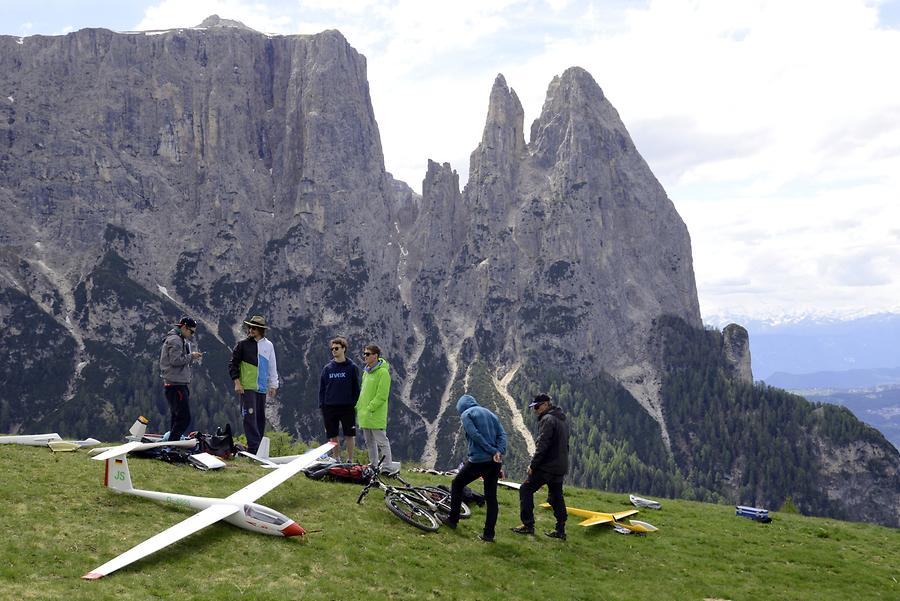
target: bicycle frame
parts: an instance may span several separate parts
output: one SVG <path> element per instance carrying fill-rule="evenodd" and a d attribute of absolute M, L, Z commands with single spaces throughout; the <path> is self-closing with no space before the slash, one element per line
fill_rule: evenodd
<path fill-rule="evenodd" d="M 411 524 L 428 531 L 434 531 L 443 521 L 438 504 L 409 483 L 404 480 L 398 475 L 393 476 L 403 484 L 403 486 L 395 486 L 386 482 L 381 479 L 383 457 L 373 469 L 373 476 L 360 493 L 356 503 L 361 503 L 363 499 L 371 489 L 376 487 L 383 491 L 386 500 L 392 498 L 409 506 L 411 513 L 418 514 L 422 512 L 429 514 L 433 523 L 438 526 L 432 527 L 426 527 L 398 514 L 397 515 Z M 396 514 L 396 512 L 389 502 L 388 507 Z"/>
<path fill-rule="evenodd" d="M 382 480 L 381 475 L 382 471 L 381 466 L 385 457 L 383 455 L 381 459 L 373 469 L 374 474 L 370 481 L 363 489 L 356 503 L 360 503 L 364 496 L 368 494 L 370 488 L 376 487 L 383 491 L 385 495 L 393 493 L 412 497 L 412 500 L 423 505 L 431 512 L 437 516 L 438 510 L 438 505 L 422 493 L 419 489 L 403 479 L 399 474 L 392 476 L 403 484 L 403 487 L 394 486 Z"/>

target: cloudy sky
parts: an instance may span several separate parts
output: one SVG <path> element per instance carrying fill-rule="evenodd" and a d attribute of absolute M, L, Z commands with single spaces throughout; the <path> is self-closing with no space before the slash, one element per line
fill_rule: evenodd
<path fill-rule="evenodd" d="M 661 0 L 657 1 L 477 0 L 434 2 L 423 0 L 43 0 L 0 0 L 3 34 L 60 34 L 90 26 L 122 31 L 194 26 L 211 14 L 238 20 L 265 33 L 306 34 L 336 28 L 367 58 L 372 96 L 389 172 L 420 190 L 427 159 L 451 163 L 466 181 L 469 155 L 481 137 L 492 79 L 501 72 L 523 101 L 527 127 L 538 116 L 549 81 L 571 65 L 587 68 L 619 112 L 636 143 L 689 227 L 702 312 L 706 320 L 777 317 L 803 314 L 844 316 L 900 310 L 900 76 L 900 0 Z"/>

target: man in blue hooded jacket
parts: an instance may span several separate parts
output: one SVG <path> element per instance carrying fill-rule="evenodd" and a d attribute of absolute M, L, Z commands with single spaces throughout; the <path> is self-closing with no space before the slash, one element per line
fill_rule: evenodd
<path fill-rule="evenodd" d="M 483 533 L 478 539 L 487 542 L 493 542 L 498 515 L 497 486 L 502 464 L 502 458 L 506 451 L 507 439 L 505 432 L 497 416 L 489 410 L 480 406 L 471 395 L 462 395 L 456 404 L 468 443 L 467 461 L 451 483 L 451 509 L 449 518 L 445 525 L 455 529 L 459 520 L 463 488 L 479 477 L 483 478 L 485 499 L 487 511 Z"/>

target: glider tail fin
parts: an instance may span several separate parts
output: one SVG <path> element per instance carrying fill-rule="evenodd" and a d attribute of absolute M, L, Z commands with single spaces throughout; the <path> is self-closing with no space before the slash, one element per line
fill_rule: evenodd
<path fill-rule="evenodd" d="M 133 489 L 132 483 L 126 457 L 122 456 L 114 457 L 106 460 L 106 471 L 104 485 L 118 492 L 127 492 Z"/>
<path fill-rule="evenodd" d="M 270 457 L 269 453 L 270 451 L 270 439 L 264 436 L 261 440 L 259 447 L 256 453 L 256 456 L 261 459 L 268 460 Z"/>
<path fill-rule="evenodd" d="M 146 432 L 147 426 L 149 420 L 143 416 L 139 416 L 132 426 L 129 431 L 134 438 L 134 440 L 140 441 Z"/>

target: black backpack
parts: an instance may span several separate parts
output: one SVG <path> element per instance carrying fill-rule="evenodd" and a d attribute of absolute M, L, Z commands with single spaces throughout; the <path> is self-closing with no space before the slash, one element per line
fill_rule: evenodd
<path fill-rule="evenodd" d="M 230 425 L 230 423 L 225 426 L 224 431 L 221 427 L 217 427 L 215 434 L 209 434 L 197 433 L 196 436 L 199 442 L 199 452 L 205 452 L 223 459 L 229 459 L 233 457 L 237 450 L 235 446 Z"/>
<path fill-rule="evenodd" d="M 462 495 L 462 501 L 469 505 L 476 504 L 479 506 L 484 506 L 485 502 L 485 498 L 483 494 L 476 492 L 467 486 L 463 488 Z M 451 492 L 450 487 L 442 484 L 437 487 L 447 492 Z"/>

